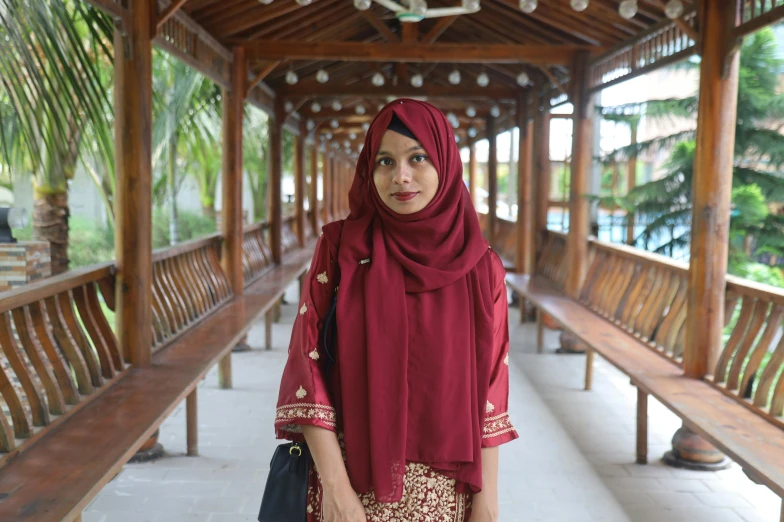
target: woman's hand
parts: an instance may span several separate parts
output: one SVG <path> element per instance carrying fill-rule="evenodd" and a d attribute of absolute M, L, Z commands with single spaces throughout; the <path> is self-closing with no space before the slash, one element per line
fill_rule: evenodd
<path fill-rule="evenodd" d="M 471 515 L 468 522 L 499 522 L 499 509 L 498 507 L 497 494 L 494 499 L 489 493 L 484 490 L 473 495 L 471 510 Z"/>
<path fill-rule="evenodd" d="M 363 505 L 357 495 L 348 482 L 338 486 L 330 487 L 324 487 L 322 499 L 322 509 L 325 522 L 367 522 Z"/>

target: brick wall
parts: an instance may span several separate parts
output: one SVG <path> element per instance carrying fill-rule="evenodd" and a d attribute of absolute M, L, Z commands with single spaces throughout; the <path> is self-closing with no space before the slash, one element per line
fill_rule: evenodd
<path fill-rule="evenodd" d="M 0 292 L 23 286 L 47 277 L 51 276 L 51 262 L 50 251 L 48 242 L 36 241 L 26 241 L 15 243 L 0 243 Z"/>

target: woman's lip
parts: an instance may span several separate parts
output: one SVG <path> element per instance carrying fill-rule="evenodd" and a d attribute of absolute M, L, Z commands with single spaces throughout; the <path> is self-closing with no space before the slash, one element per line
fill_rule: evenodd
<path fill-rule="evenodd" d="M 419 193 L 417 192 L 401 192 L 393 194 L 393 197 L 399 201 L 407 201 L 412 199 Z"/>

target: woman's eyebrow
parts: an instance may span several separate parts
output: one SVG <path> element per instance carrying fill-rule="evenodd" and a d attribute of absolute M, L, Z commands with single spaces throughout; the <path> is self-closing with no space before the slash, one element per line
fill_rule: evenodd
<path fill-rule="evenodd" d="M 421 145 L 417 145 L 410 148 L 405 151 L 405 153 L 409 153 L 416 150 L 424 150 L 424 149 Z M 386 151 L 378 151 L 376 155 L 377 157 L 383 155 L 392 156 L 394 155 Z"/>

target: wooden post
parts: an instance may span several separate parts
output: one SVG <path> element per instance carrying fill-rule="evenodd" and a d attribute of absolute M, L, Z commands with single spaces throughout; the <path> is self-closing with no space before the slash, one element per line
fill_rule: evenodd
<path fill-rule="evenodd" d="M 300 247 L 304 247 L 305 243 L 305 235 L 306 219 L 304 206 L 304 202 L 306 193 L 305 178 L 305 139 L 307 135 L 307 130 L 305 126 L 305 120 L 303 119 L 300 124 L 299 135 L 295 137 L 294 148 L 295 205 L 295 225 L 297 237 Z"/>
<path fill-rule="evenodd" d="M 116 218 L 116 327 L 118 341 L 124 356 L 135 368 L 148 367 L 151 363 L 152 329 L 152 162 L 151 158 L 152 100 L 152 65 L 151 22 L 152 8 L 150 0 L 136 0 L 127 7 L 127 35 L 115 29 L 115 44 L 114 79 L 116 194 L 115 206 Z"/>
<path fill-rule="evenodd" d="M 549 104 L 547 97 L 543 95 L 541 101 L 541 106 L 535 117 L 535 129 L 534 134 L 537 138 L 536 157 L 536 193 L 535 200 L 536 204 L 534 234 L 539 246 L 547 229 L 547 219 L 549 207 L 551 179 L 550 150 L 550 127 Z"/>
<path fill-rule="evenodd" d="M 730 207 L 738 84 L 739 54 L 736 49 L 728 48 L 730 27 L 734 27 L 734 11 L 732 5 L 718 0 L 702 0 L 703 12 L 702 51 L 692 204 L 691 253 L 690 260 L 684 370 L 687 377 L 702 378 L 713 370 L 722 345 L 725 302 L 725 281 L 727 265 Z"/>
<path fill-rule="evenodd" d="M 322 167 L 323 171 L 322 176 L 322 222 L 326 224 L 330 222 L 329 215 L 329 188 L 330 170 L 329 168 L 330 164 L 328 143 L 325 142 L 325 149 L 322 155 Z"/>
<path fill-rule="evenodd" d="M 584 277 L 587 272 L 589 223 L 589 204 L 586 198 L 591 167 L 592 113 L 592 101 L 588 89 L 588 67 L 589 53 L 582 51 L 576 54 L 571 73 L 573 90 L 572 95 L 574 114 L 569 211 L 569 230 L 567 240 L 567 264 L 569 271 L 566 286 L 566 295 L 577 299 Z"/>
<path fill-rule="evenodd" d="M 488 197 L 488 236 L 487 238 L 491 246 L 495 246 L 494 241 L 497 217 L 497 198 L 498 194 L 497 171 L 497 141 L 495 119 L 492 115 L 488 115 L 486 121 L 486 133 L 489 144 L 487 165 L 488 177 L 487 183 Z"/>
<path fill-rule="evenodd" d="M 627 166 L 627 193 L 633 189 L 636 185 L 636 175 L 637 155 L 635 153 L 629 156 L 629 162 Z M 630 212 L 627 216 L 627 236 L 626 243 L 629 245 L 635 245 L 635 229 L 634 231 L 635 216 L 633 212 Z M 631 144 L 636 146 L 637 142 L 638 126 L 635 122 L 631 127 Z"/>
<path fill-rule="evenodd" d="M 472 142 L 469 147 L 469 163 L 468 167 L 469 187 L 469 191 L 472 204 L 476 205 L 476 181 L 477 167 L 476 146 L 474 142 Z"/>
<path fill-rule="evenodd" d="M 685 377 L 702 379 L 714 370 L 721 348 L 724 323 L 725 293 L 729 232 L 731 187 L 732 183 L 739 68 L 739 44 L 730 36 L 736 22 L 735 3 L 721 0 L 701 0 L 698 4 L 701 20 L 700 44 L 702 51 L 700 70 L 699 101 L 692 196 L 692 224 L 684 359 L 683 364 Z M 673 449 L 665 454 L 664 461 L 675 466 L 714 470 L 727 468 L 729 461 L 715 447 L 684 425 L 673 436 Z"/>
<path fill-rule="evenodd" d="M 318 144 L 314 137 L 314 142 L 311 147 L 310 156 L 310 175 L 311 179 L 309 201 L 311 227 L 313 232 L 313 237 L 319 237 L 319 212 L 318 189 Z"/>
<path fill-rule="evenodd" d="M 186 396 L 186 428 L 187 450 L 187 456 L 198 456 L 198 394 L 198 385 Z"/>
<path fill-rule="evenodd" d="M 637 390 L 637 417 L 636 440 L 636 464 L 647 464 L 648 460 L 647 456 L 648 450 L 648 394 L 638 387 Z"/>
<path fill-rule="evenodd" d="M 517 168 L 518 184 L 518 200 L 517 233 L 518 244 L 516 265 L 518 273 L 531 274 L 533 270 L 534 249 L 533 222 L 534 215 L 532 204 L 533 194 L 532 159 L 532 136 L 533 130 L 532 125 L 529 121 L 529 106 L 527 93 L 521 93 L 517 100 L 517 124 L 519 131 L 519 155 Z"/>
<path fill-rule="evenodd" d="M 242 295 L 244 286 L 242 264 L 242 245 L 243 241 L 242 212 L 243 123 L 245 88 L 247 73 L 244 47 L 234 47 L 232 67 L 232 89 L 223 91 L 223 169 L 221 186 L 222 190 L 222 207 L 221 232 L 223 237 L 221 263 L 224 272 L 235 295 Z"/>
<path fill-rule="evenodd" d="M 270 210 L 269 215 L 270 245 L 274 263 L 280 264 L 282 259 L 282 248 L 281 244 L 282 226 L 281 188 L 282 172 L 282 127 L 285 116 L 284 103 L 279 96 L 275 101 L 275 111 L 274 117 L 270 119 L 269 125 L 270 153 Z"/>

